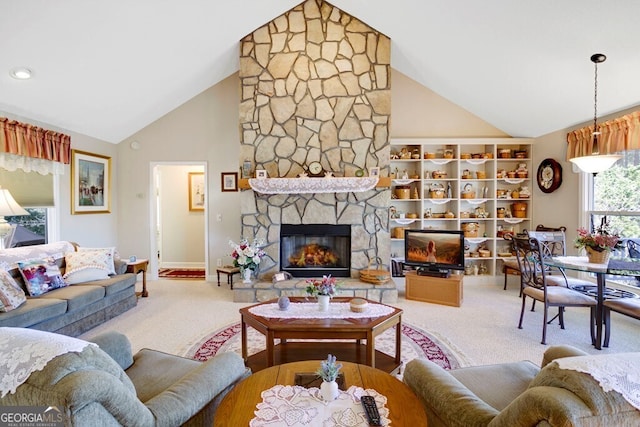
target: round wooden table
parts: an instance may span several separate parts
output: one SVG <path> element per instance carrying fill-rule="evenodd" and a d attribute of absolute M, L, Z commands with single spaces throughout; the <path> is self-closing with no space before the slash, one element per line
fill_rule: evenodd
<path fill-rule="evenodd" d="M 250 376 L 234 387 L 221 403 L 215 414 L 214 426 L 219 427 L 227 426 L 232 427 L 247 426 L 254 417 L 255 406 L 262 401 L 261 393 L 277 384 L 286 385 L 293 385 L 296 373 L 308 373 L 315 372 L 320 365 L 320 361 L 309 361 L 295 362 L 278 365 L 262 370 Z M 427 427 L 427 419 L 424 409 L 420 401 L 406 385 L 393 376 L 383 371 L 364 365 L 338 361 L 344 365 L 341 371 L 344 375 L 345 389 L 351 386 L 357 386 L 367 389 L 373 389 L 387 398 L 386 406 L 389 410 L 389 417 L 392 426 Z"/>

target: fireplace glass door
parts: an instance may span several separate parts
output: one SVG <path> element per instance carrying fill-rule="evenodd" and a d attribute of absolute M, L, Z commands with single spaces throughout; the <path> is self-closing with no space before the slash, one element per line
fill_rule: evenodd
<path fill-rule="evenodd" d="M 319 277 L 330 274 L 334 277 L 350 277 L 351 227 L 346 225 L 311 224 L 301 225 L 289 225 L 285 224 L 281 226 L 280 253 L 281 270 L 286 271 L 296 277 Z"/>

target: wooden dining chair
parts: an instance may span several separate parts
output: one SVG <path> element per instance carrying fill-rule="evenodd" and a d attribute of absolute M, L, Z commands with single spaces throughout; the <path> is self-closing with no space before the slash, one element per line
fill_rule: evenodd
<path fill-rule="evenodd" d="M 520 271 L 522 302 L 520 318 L 518 328 L 522 329 L 527 296 L 536 301 L 543 303 L 543 327 L 541 344 L 546 344 L 546 337 L 547 325 L 557 317 L 561 328 L 564 329 L 564 307 L 590 307 L 590 329 L 592 341 L 596 340 L 594 328 L 596 300 L 590 296 L 572 289 L 565 284 L 553 286 L 548 283 L 548 270 L 543 263 L 543 249 L 541 244 L 536 238 L 528 236 L 524 237 L 514 236 L 513 241 Z M 558 307 L 558 314 L 549 320 L 549 310 L 553 307 Z M 533 305 L 531 311 L 535 309 Z"/>

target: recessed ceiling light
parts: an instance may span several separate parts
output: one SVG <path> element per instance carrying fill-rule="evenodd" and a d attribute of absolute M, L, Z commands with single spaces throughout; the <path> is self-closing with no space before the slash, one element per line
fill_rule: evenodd
<path fill-rule="evenodd" d="M 29 69 L 25 67 L 18 67 L 13 69 L 9 73 L 11 77 L 12 77 L 19 80 L 23 80 L 30 79 L 32 76 L 32 71 Z"/>

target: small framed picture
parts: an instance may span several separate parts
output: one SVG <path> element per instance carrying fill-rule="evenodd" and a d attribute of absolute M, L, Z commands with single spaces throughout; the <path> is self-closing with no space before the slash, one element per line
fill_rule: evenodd
<path fill-rule="evenodd" d="M 370 171 L 369 176 L 372 177 L 379 177 L 380 173 L 380 168 L 378 167 L 373 167 L 369 169 L 371 170 Z"/>
<path fill-rule="evenodd" d="M 234 192 L 238 191 L 238 172 L 221 172 L 221 192 Z"/>
<path fill-rule="evenodd" d="M 256 178 L 261 179 L 268 178 L 268 175 L 266 170 L 256 170 Z"/>
<path fill-rule="evenodd" d="M 205 203 L 205 189 L 204 172 L 189 172 L 188 175 L 189 206 L 189 211 L 203 211 Z"/>

